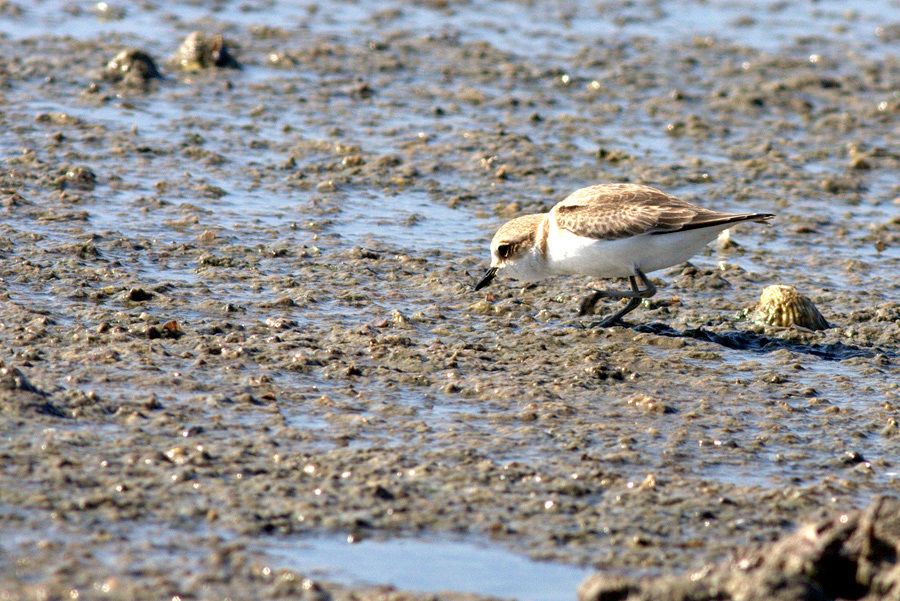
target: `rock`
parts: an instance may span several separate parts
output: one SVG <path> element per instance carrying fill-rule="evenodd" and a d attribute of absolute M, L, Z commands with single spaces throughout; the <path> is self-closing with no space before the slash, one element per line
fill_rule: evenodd
<path fill-rule="evenodd" d="M 125 300 L 133 302 L 144 302 L 150 300 L 154 295 L 150 292 L 138 287 L 129 289 L 125 295 Z"/>
<path fill-rule="evenodd" d="M 65 169 L 63 180 L 60 187 L 85 190 L 93 190 L 96 184 L 97 177 L 95 173 L 89 168 L 82 166 L 76 166 Z"/>
<path fill-rule="evenodd" d="M 170 320 L 161 325 L 151 325 L 146 327 L 143 331 L 147 338 L 152 339 L 161 339 L 159 338 L 175 339 L 180 338 L 184 333 L 179 324 L 174 320 Z"/>
<path fill-rule="evenodd" d="M 37 394 L 43 394 L 40 390 L 35 387 L 19 369 L 12 367 L 8 367 L 0 361 L 0 390 L 11 390 L 22 391 Z"/>
<path fill-rule="evenodd" d="M 147 85 L 151 79 L 161 78 L 161 75 L 152 57 L 146 52 L 133 48 L 129 48 L 119 52 L 115 57 L 108 62 L 103 72 L 103 79 L 116 83 L 120 83 L 131 86 L 141 87 Z"/>
<path fill-rule="evenodd" d="M 398 310 L 394 310 L 391 314 L 391 320 L 394 325 L 399 326 L 404 326 L 409 325 L 409 320 L 402 312 Z"/>
<path fill-rule="evenodd" d="M 485 300 L 480 300 L 468 306 L 468 311 L 474 314 L 483 315 L 489 314 L 493 312 L 493 305 Z"/>
<path fill-rule="evenodd" d="M 22 371 L 14 367 L 8 367 L 0 359 L 0 415 L 5 414 L 20 416 L 34 413 L 56 417 L 66 417 L 65 413 L 58 407 L 46 399 L 49 394 L 33 385 Z"/>
<path fill-rule="evenodd" d="M 733 249 L 740 248 L 741 245 L 739 244 L 732 238 L 730 229 L 725 229 L 718 235 L 717 240 L 717 247 L 721 250 L 728 250 Z"/>
<path fill-rule="evenodd" d="M 849 159 L 848 166 L 852 169 L 863 170 L 867 170 L 872 168 L 869 154 L 863 151 L 855 144 L 848 144 L 848 155 Z"/>
<path fill-rule="evenodd" d="M 636 583 L 620 576 L 612 576 L 600 574 L 596 574 L 583 582 L 578 589 L 578 597 L 579 601 L 588 599 L 592 601 L 624 601 L 631 594 L 637 591 Z"/>
<path fill-rule="evenodd" d="M 81 119 L 64 112 L 45 112 L 37 115 L 35 119 L 36 123 L 46 123 L 63 126 L 75 125 L 79 125 L 83 123 Z"/>
<path fill-rule="evenodd" d="M 336 191 L 336 186 L 333 180 L 326 180 L 319 182 L 316 186 L 316 190 L 319 192 L 332 192 Z"/>
<path fill-rule="evenodd" d="M 694 289 L 722 289 L 731 287 L 731 284 L 723 277 L 719 271 L 712 269 L 699 269 L 691 263 L 686 263 L 679 276 L 675 279 L 673 283 L 677 288 Z"/>
<path fill-rule="evenodd" d="M 648 601 L 653 600 L 706 601 L 712 599 L 724 601 L 752 600 L 797 601 L 812 599 L 896 599 L 900 593 L 900 498 L 880 497 L 862 511 L 840 514 L 829 520 L 801 527 L 798 531 L 764 547 L 739 553 L 734 560 L 714 567 L 707 566 L 683 576 L 638 580 L 596 574 L 579 586 L 578 601 Z"/>
<path fill-rule="evenodd" d="M 773 285 L 765 288 L 762 292 L 759 301 L 750 314 L 752 319 L 766 324 L 782 327 L 800 326 L 812 330 L 821 330 L 831 327 L 809 298 L 799 293 L 793 286 L 781 285 Z"/>
<path fill-rule="evenodd" d="M 230 53 L 224 38 L 220 33 L 210 37 L 198 31 L 194 31 L 187 36 L 170 62 L 172 66 L 184 71 L 193 72 L 214 67 L 240 69 L 240 64 Z"/>

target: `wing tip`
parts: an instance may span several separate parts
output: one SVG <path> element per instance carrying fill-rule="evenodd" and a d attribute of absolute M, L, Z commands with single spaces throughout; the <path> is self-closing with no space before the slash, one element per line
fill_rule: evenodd
<path fill-rule="evenodd" d="M 650 232 L 651 234 L 658 235 L 711 227 L 719 227 L 749 221 L 760 223 L 767 223 L 775 217 L 775 214 L 761 213 L 750 213 L 748 214 L 721 214 L 717 218 L 698 221 L 693 221 L 676 228 Z"/>
<path fill-rule="evenodd" d="M 763 213 L 759 213 L 755 214 L 751 214 L 746 218 L 757 223 L 768 223 L 775 218 L 775 214 Z"/>

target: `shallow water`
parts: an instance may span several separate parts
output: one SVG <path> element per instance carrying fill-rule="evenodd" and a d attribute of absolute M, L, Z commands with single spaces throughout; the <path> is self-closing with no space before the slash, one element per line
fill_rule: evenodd
<path fill-rule="evenodd" d="M 344 540 L 321 538 L 294 542 L 276 541 L 266 546 L 266 553 L 276 562 L 322 578 L 356 585 L 389 583 L 399 588 L 412 591 L 435 592 L 455 590 L 523 601 L 566 601 L 574 598 L 574 590 L 592 572 L 588 569 L 537 561 L 493 547 L 465 542 L 433 540 L 400 539 L 383 541 L 365 540 L 351 544 Z"/>
<path fill-rule="evenodd" d="M 209 12 L 201 4 L 181 3 L 136 7 L 114 2 L 76 5 L 45 0 L 25 8 L 23 16 L 3 21 L 0 30 L 15 37 L 39 36 L 49 31 L 86 39 L 102 34 L 145 35 L 147 31 L 217 23 L 221 28 L 254 25 L 297 27 L 314 34 L 346 35 L 370 31 L 380 14 L 400 13 L 396 26 L 416 32 L 457 31 L 465 38 L 485 40 L 507 51 L 537 42 L 544 55 L 573 51 L 583 39 L 625 36 L 643 36 L 666 40 L 695 36 L 719 36 L 734 42 L 770 51 L 801 40 L 821 38 L 834 39 L 867 49 L 878 46 L 878 37 L 885 25 L 885 17 L 900 11 L 896 0 L 846 2 L 837 0 L 812 3 L 755 2 L 740 0 L 682 2 L 677 7 L 639 3 L 630 9 L 611 10 L 603 5 L 501 2 L 485 12 L 479 4 L 453 6 L 443 10 L 400 2 L 380 3 L 377 11 L 357 2 L 314 2 L 298 1 L 246 3 L 241 10 Z"/>
<path fill-rule="evenodd" d="M 346 244 L 358 246 L 377 241 L 384 242 L 392 246 L 419 252 L 438 250 L 453 252 L 465 251 L 483 245 L 485 233 L 490 227 L 466 211 L 443 206 L 435 202 L 425 194 L 414 192 L 401 192 L 395 195 L 385 195 L 362 190 L 348 192 L 348 200 L 327 230 L 339 234 Z"/>

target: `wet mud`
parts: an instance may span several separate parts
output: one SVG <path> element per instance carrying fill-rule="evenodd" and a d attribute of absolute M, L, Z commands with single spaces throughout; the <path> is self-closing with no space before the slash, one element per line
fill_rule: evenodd
<path fill-rule="evenodd" d="M 579 591 L 579 599 L 596 601 L 618 599 L 624 601 L 677 599 L 681 601 L 723 599 L 856 599 L 875 600 L 896 598 L 900 592 L 900 571 L 896 560 L 900 545 L 900 501 L 895 498 L 878 498 L 865 511 L 846 513 L 816 524 L 807 524 L 798 532 L 776 543 L 751 551 L 743 551 L 729 563 L 713 567 L 706 566 L 682 578 L 662 578 L 641 582 L 597 575 L 584 582 Z"/>
<path fill-rule="evenodd" d="M 900 338 L 897 117 L 897 11 L 773 5 L 762 14 L 750 4 L 619 3 L 563 7 L 541 3 L 326 3 L 202 2 L 80 7 L 63 3 L 0 3 L 0 361 L 0 592 L 8 598 L 132 598 L 475 599 L 462 573 L 457 593 L 391 590 L 283 564 L 268 549 L 325 535 L 358 540 L 453 537 L 627 579 L 677 573 L 722 561 L 737 549 L 772 541 L 811 521 L 864 508 L 879 495 L 897 495 L 900 451 L 897 342 Z M 617 304 L 599 303 L 596 315 L 578 317 L 579 301 L 600 283 L 565 277 L 526 289 L 501 279 L 477 294 L 471 288 L 487 264 L 490 235 L 506 218 L 547 209 L 577 187 L 606 180 L 651 184 L 713 209 L 777 213 L 772 226 L 743 225 L 690 263 L 650 274 L 660 292 L 628 316 L 628 327 L 592 327 Z M 815 304 L 828 329 L 760 323 L 753 312 L 764 287 L 792 285 Z M 193 38 L 187 69 L 178 57 Z M 224 47 L 233 63 L 216 65 Z"/>

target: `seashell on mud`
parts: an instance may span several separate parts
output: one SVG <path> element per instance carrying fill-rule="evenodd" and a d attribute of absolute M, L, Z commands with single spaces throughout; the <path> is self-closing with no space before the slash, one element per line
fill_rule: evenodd
<path fill-rule="evenodd" d="M 751 313 L 751 318 L 769 325 L 784 327 L 798 326 L 812 330 L 821 330 L 831 327 L 809 298 L 799 293 L 797 289 L 792 286 L 784 285 L 773 285 L 765 288 L 762 292 L 759 301 Z"/>
<path fill-rule="evenodd" d="M 117 82 L 123 82 L 127 84 L 144 84 L 150 80 L 162 77 L 151 56 L 146 52 L 133 48 L 129 48 L 121 51 L 106 64 L 103 73 L 103 78 L 108 81 Z"/>
<path fill-rule="evenodd" d="M 213 67 L 240 69 L 239 63 L 230 53 L 223 36 L 219 34 L 212 36 L 207 36 L 201 32 L 195 30 L 185 38 L 171 62 L 176 67 L 184 71 L 192 72 Z"/>

